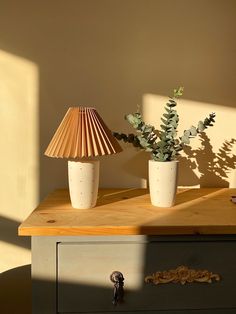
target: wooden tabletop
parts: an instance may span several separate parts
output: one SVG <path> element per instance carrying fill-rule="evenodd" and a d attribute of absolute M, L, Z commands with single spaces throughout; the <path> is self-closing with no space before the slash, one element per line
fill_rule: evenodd
<path fill-rule="evenodd" d="M 150 202 L 150 197 L 147 189 L 100 189 L 98 200 L 96 207 L 89 209 L 75 209 L 71 207 L 68 190 L 56 190 L 45 199 L 19 227 L 19 235 L 35 236 L 62 235 L 157 235 L 192 234 L 236 234 L 236 205 L 231 202 L 231 196 L 236 194 L 236 189 L 218 188 L 203 188 L 199 189 L 183 189 L 178 191 L 176 201 L 176 205 L 170 208 L 160 208 L 152 206 Z"/>

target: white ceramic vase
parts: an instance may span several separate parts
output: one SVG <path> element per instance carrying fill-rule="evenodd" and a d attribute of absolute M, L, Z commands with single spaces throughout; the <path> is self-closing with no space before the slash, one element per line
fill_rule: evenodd
<path fill-rule="evenodd" d="M 160 207 L 170 207 L 174 205 L 177 188 L 178 165 L 178 161 L 170 161 L 164 162 L 149 160 L 149 186 L 151 201 L 152 205 Z"/>
<path fill-rule="evenodd" d="M 99 175 L 99 161 L 89 160 L 83 161 L 68 161 L 68 169 L 69 189 L 72 207 L 79 209 L 85 209 L 94 207 L 96 204 L 98 191 Z"/>

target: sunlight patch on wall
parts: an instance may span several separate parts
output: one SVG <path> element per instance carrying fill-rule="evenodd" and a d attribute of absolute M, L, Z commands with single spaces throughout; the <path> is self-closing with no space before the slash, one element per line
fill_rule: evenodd
<path fill-rule="evenodd" d="M 22 221 L 32 210 L 38 202 L 39 180 L 38 176 L 39 170 L 38 152 L 39 146 L 38 121 L 38 66 L 32 62 L 4 51 L 0 50 L 0 119 L 1 131 L 0 135 L 1 151 L 1 170 L 0 193 L 0 214 L 4 217 L 18 221 Z M 5 246 L 0 245 L 0 256 L 4 255 Z M 15 266 L 13 258 L 9 263 L 8 268 Z M 15 247 L 10 248 L 12 255 L 18 249 Z M 20 265 L 15 261 L 16 266 Z"/>
<path fill-rule="evenodd" d="M 216 112 L 216 122 L 214 126 L 207 129 L 205 133 L 191 140 L 190 147 L 186 147 L 185 151 L 180 155 L 180 165 L 179 186 L 214 187 L 236 187 L 236 174 L 235 170 L 236 158 L 236 112 L 235 108 L 217 104 L 206 103 L 184 99 L 180 99 L 176 108 L 180 118 L 178 135 L 181 136 L 184 130 L 194 125 L 196 127 L 199 120 L 203 120 L 210 112 Z M 164 106 L 168 100 L 167 97 L 151 94 L 145 94 L 143 97 L 142 110 L 145 122 L 153 125 L 160 130 L 161 117 L 164 112 Z"/>
<path fill-rule="evenodd" d="M 16 246 L 17 245 L 7 243 L 2 241 L 0 241 L 0 249 L 1 253 L 0 266 L 0 273 L 8 270 L 15 267 L 27 264 L 27 262 L 30 263 L 31 257 L 31 253 L 28 249 Z"/>

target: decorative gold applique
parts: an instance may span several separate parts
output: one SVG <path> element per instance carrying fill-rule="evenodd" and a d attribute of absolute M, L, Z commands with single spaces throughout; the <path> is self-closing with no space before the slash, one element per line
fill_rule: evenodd
<path fill-rule="evenodd" d="M 173 269 L 166 271 L 159 271 L 151 275 L 145 277 L 145 282 L 148 283 L 152 283 L 156 285 L 160 284 L 173 283 L 180 283 L 183 285 L 187 283 L 199 282 L 202 283 L 212 283 L 213 280 L 218 281 L 220 280 L 220 276 L 218 274 L 214 274 L 211 272 L 207 270 L 200 270 L 190 269 L 186 266 L 180 266 L 175 269 Z"/>

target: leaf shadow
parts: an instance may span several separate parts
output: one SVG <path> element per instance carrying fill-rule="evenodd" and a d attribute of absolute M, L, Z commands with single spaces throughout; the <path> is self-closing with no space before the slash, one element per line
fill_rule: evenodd
<path fill-rule="evenodd" d="M 213 147 L 208 136 L 203 132 L 198 136 L 201 142 L 201 146 L 197 149 L 193 149 L 189 146 L 184 146 L 184 152 L 186 156 L 182 156 L 179 158 L 180 162 L 180 168 L 179 185 L 185 186 L 186 185 L 194 185 L 198 184 L 202 187 L 229 187 L 228 176 L 230 170 L 235 170 L 236 160 L 236 156 L 232 152 L 233 147 L 236 142 L 236 139 L 225 140 L 222 144 L 218 152 L 216 153 L 213 152 Z M 199 179 L 194 172 L 194 170 L 198 170 L 200 174 Z"/>

